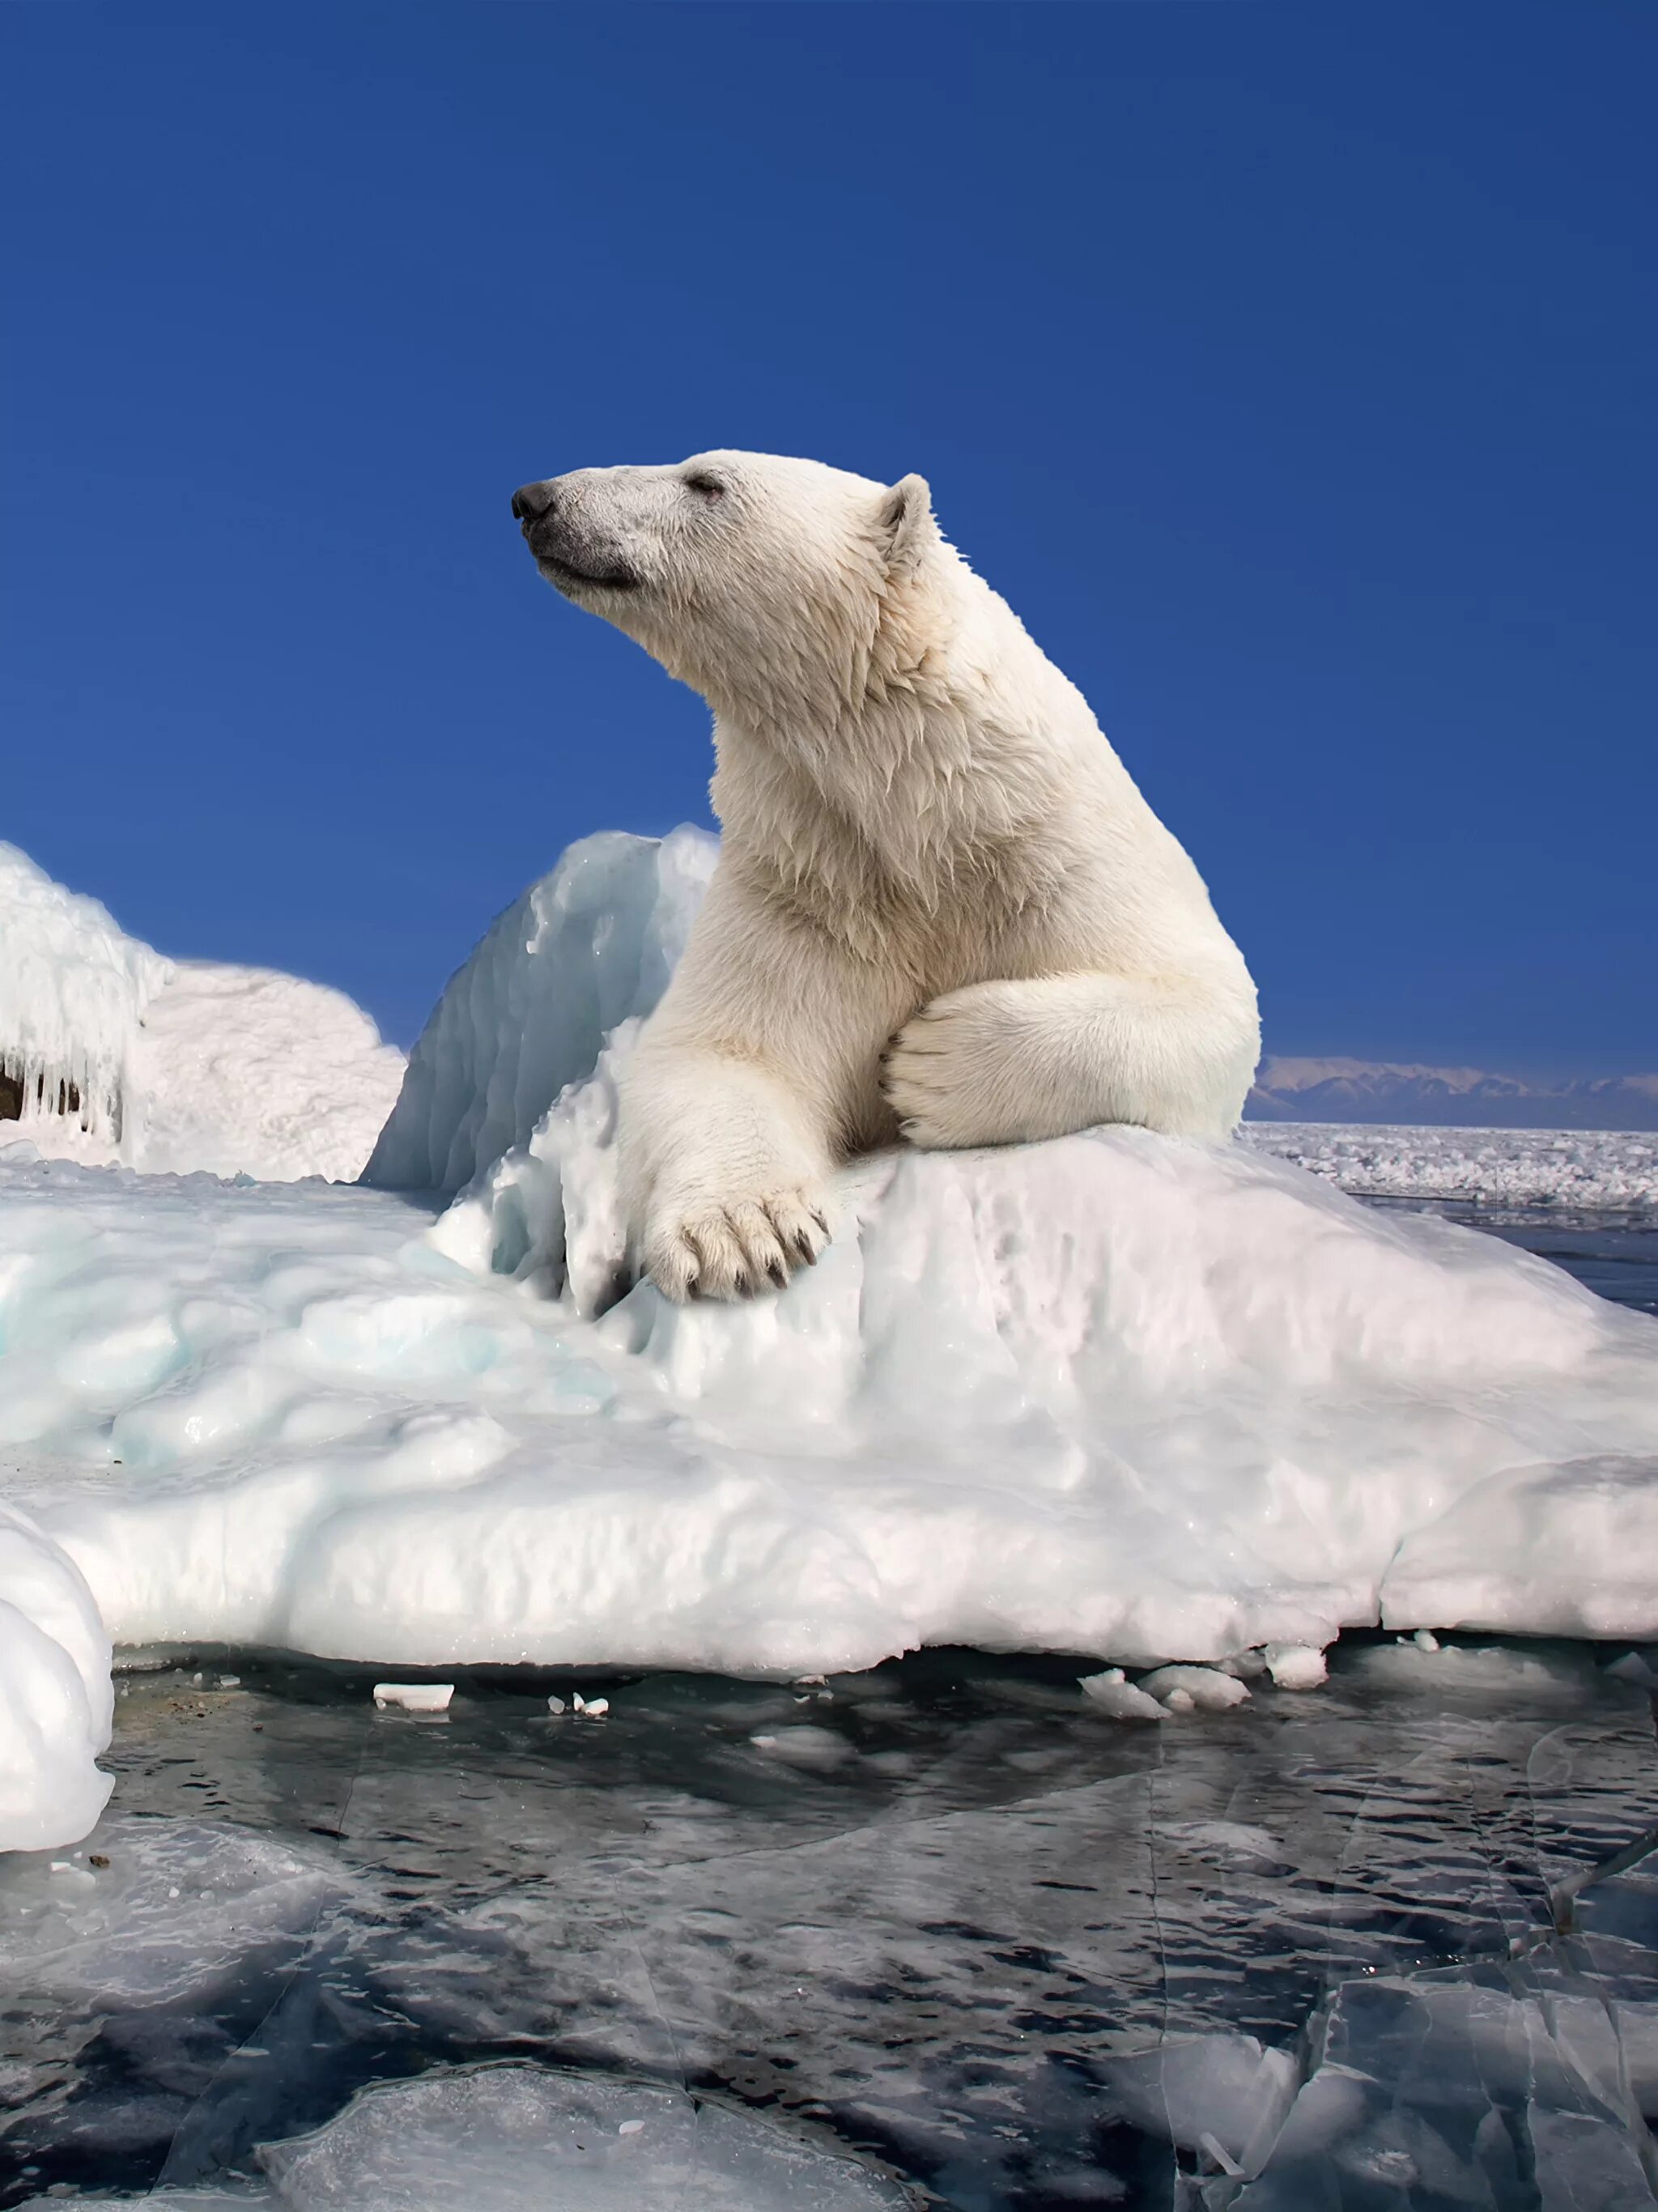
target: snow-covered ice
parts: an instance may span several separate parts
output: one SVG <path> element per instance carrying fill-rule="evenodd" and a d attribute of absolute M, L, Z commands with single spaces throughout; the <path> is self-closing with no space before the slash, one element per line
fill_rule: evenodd
<path fill-rule="evenodd" d="M 405 1060 L 396 1047 L 382 1042 L 372 1018 L 342 992 L 288 975 L 226 963 L 179 962 L 147 1012 L 133 1058 L 139 1118 L 126 1164 L 149 1173 L 209 1173 L 279 1182 L 312 1176 L 349 1182 L 359 1173 L 401 1086 Z"/>
<path fill-rule="evenodd" d="M 1658 1214 L 1658 1135 L 1649 1132 L 1364 1126 L 1245 1122 L 1239 1140 L 1258 1154 L 1286 1160 L 1361 1196 L 1460 1201 L 1496 1207 Z"/>
<path fill-rule="evenodd" d="M 0 1502 L 0 1851 L 43 1850 L 73 1842 L 89 1830 L 110 1795 L 111 1781 L 94 1764 L 109 1739 L 112 1709 L 110 1639 L 84 1578 L 68 1556 L 27 1516 Z"/>
<path fill-rule="evenodd" d="M 13 847 L 0 847 L 0 1141 L 32 1145 L 36 1154 L 166 1174 L 198 1172 L 285 1181 L 313 1176 L 347 1181 L 358 1174 L 401 1088 L 404 1055 L 380 1040 L 372 1019 L 340 991 L 287 975 L 230 963 L 167 960 L 121 931 L 100 903 L 62 889 Z"/>
<path fill-rule="evenodd" d="M 445 1258 L 406 1201 L 369 1191 L 146 1181 L 58 1166 L 0 1170 L 9 1262 L 0 1305 L 8 1349 L 0 1434 L 21 1462 L 8 1486 L 85 1576 L 115 1641 L 257 1644 L 420 1665 L 504 1659 L 821 1672 L 932 1640 L 1093 1650 L 1119 1661 L 1212 1660 L 1261 1644 L 1323 1644 L 1342 1621 L 1418 1620 L 1392 1599 L 1393 1562 L 1483 1525 L 1483 1555 L 1461 1591 L 1437 1577 L 1430 1622 L 1643 1634 L 1658 1623 L 1625 1548 L 1658 1489 L 1658 1331 L 1502 1244 L 1436 1222 L 1383 1218 L 1277 1165 L 1121 1131 L 1015 1153 L 891 1158 L 847 1177 L 841 1237 L 817 1269 L 780 1298 L 744 1309 L 669 1307 L 644 1285 L 598 1322 Z M 1569 1555 L 1527 1539 L 1542 1500 L 1594 1465 L 1608 1510 Z"/>
<path fill-rule="evenodd" d="M 530 1138 L 565 1088 L 592 1075 L 604 1039 L 626 1020 L 649 1010 L 666 986 L 718 858 L 718 841 L 706 832 L 684 825 L 663 840 L 603 832 L 573 844 L 553 869 L 500 915 L 445 989 L 410 1057 L 401 1093 L 363 1174 L 366 1182 L 390 1188 L 455 1190 Z"/>
<path fill-rule="evenodd" d="M 453 1697 L 454 1684 L 401 1684 L 383 1682 L 374 1685 L 373 1695 L 377 1709 L 395 1708 L 415 1713 L 445 1713 Z"/>
<path fill-rule="evenodd" d="M 437 1668 L 475 1661 L 698 1668 L 792 1675 L 858 1667 L 927 1642 L 1084 1651 L 1130 1666 L 1217 1662 L 1261 1646 L 1322 1648 L 1344 1623 L 1638 1635 L 1658 1632 L 1658 1593 L 1638 1569 L 1658 1540 L 1658 1328 L 1499 1242 L 1434 1220 L 1381 1213 L 1247 1146 L 1206 1149 L 1119 1129 L 1006 1152 L 878 1157 L 841 1176 L 835 1243 L 786 1293 L 743 1307 L 671 1307 L 645 1284 L 592 1320 L 620 1256 L 609 1159 L 615 1060 L 662 985 L 708 874 L 708 839 L 586 841 L 493 932 L 446 994 L 390 1125 L 433 1182 L 475 1178 L 434 1224 L 438 1197 L 309 1185 L 237 1186 L 0 1159 L 0 1433 L 8 1492 L 82 1577 L 117 1644 L 208 1641 Z"/>
<path fill-rule="evenodd" d="M 172 964 L 121 932 L 100 902 L 62 888 L 12 845 L 0 843 L 0 1078 L 14 1085 L 23 1119 L 61 1118 L 71 1088 L 78 1101 L 74 1117 L 95 1140 L 119 1142 L 138 1029 L 149 1004 L 168 981 Z"/>

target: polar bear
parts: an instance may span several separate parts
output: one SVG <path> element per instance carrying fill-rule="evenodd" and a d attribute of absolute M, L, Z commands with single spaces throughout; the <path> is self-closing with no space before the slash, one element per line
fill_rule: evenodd
<path fill-rule="evenodd" d="M 670 1298 L 744 1297 L 816 1260 L 830 1235 L 829 1176 L 847 1155 L 902 1139 L 924 1148 L 1005 1145 L 1117 1122 L 1204 1139 L 1224 1139 L 1237 1121 L 1260 1049 L 1254 988 L 1193 864 L 1146 804 L 1078 693 L 939 531 L 921 477 L 885 485 L 809 460 L 715 450 L 678 465 L 583 469 L 521 487 L 511 503 L 542 575 L 567 598 L 623 629 L 712 706 L 722 855 L 680 964 L 623 1077 L 618 1141 L 631 1257 Z"/>

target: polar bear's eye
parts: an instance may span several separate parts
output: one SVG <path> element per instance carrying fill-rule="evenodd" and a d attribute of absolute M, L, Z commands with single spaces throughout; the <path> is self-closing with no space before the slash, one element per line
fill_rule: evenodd
<path fill-rule="evenodd" d="M 707 474 L 699 473 L 684 479 L 688 489 L 709 500 L 717 500 L 725 496 L 725 485 L 717 479 Z"/>

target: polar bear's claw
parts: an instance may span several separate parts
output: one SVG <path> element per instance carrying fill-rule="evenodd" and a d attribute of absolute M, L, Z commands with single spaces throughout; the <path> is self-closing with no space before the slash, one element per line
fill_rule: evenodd
<path fill-rule="evenodd" d="M 660 1218 L 646 1240 L 645 1268 L 660 1291 L 677 1303 L 703 1298 L 745 1299 L 766 1284 L 785 1289 L 794 1267 L 814 1264 L 830 1236 L 826 1216 L 805 1192 L 791 1191 L 671 1213 Z"/>

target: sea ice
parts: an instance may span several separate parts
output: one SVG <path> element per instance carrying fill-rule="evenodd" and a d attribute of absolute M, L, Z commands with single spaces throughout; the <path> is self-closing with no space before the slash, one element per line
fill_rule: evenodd
<path fill-rule="evenodd" d="M 1238 2174 L 1253 2174 L 1264 2164 L 1300 2086 L 1299 2070 L 1288 2050 L 1263 2047 L 1254 2037 L 1234 2032 L 1171 2039 L 1149 2051 L 1108 2062 L 1103 2069 L 1105 2094 L 1116 2114 L 1186 2148 L 1205 2148 Z"/>
<path fill-rule="evenodd" d="M 1138 1688 L 1172 1711 L 1224 1711 L 1248 1700 L 1250 1694 L 1245 1684 L 1232 1673 L 1212 1668 L 1179 1664 L 1157 1668 L 1142 1678 Z"/>
<path fill-rule="evenodd" d="M 1658 1213 L 1658 1133 L 1651 1132 L 1330 1125 L 1249 1121 L 1242 1127 L 1238 1140 L 1257 1153 L 1289 1161 L 1357 1194 L 1381 1198 L 1458 1201 L 1515 1208 L 1552 1208 Z"/>
<path fill-rule="evenodd" d="M 1267 1645 L 1262 1656 L 1266 1668 L 1275 1685 L 1281 1688 L 1307 1690 L 1319 1687 L 1327 1679 L 1327 1667 L 1322 1651 L 1314 1646 L 1295 1644 Z"/>
<path fill-rule="evenodd" d="M 383 1710 L 392 1707 L 416 1713 L 440 1713 L 446 1711 L 453 1695 L 454 1684 L 403 1684 L 382 1682 L 374 1685 L 373 1693 L 376 1707 Z"/>
<path fill-rule="evenodd" d="M 261 2156 L 284 2212 L 429 2212 L 433 2204 L 465 2203 L 471 2212 L 522 2212 L 526 2204 L 543 2203 L 569 2212 L 903 2212 L 906 2193 L 845 2160 L 819 2152 L 760 2120 L 691 2100 L 677 2088 L 508 2064 L 426 2075 L 416 2081 L 373 2087 L 314 2136 L 266 2147 Z"/>
<path fill-rule="evenodd" d="M 1497 1240 L 1420 1217 L 1384 1214 L 1246 1146 L 1203 1147 L 1120 1128 L 1004 1151 L 878 1156 L 839 1178 L 835 1243 L 786 1292 L 743 1306 L 671 1307 L 647 1283 L 605 1310 L 622 1258 L 610 1144 L 616 1063 L 664 981 L 708 876 L 711 841 L 687 831 L 668 840 L 589 839 L 491 931 L 428 1024 L 373 1170 L 465 1188 L 434 1224 L 433 1194 L 130 1176 L 0 1161 L 0 1439 L 13 1454 L 8 1490 L 81 1574 L 117 1644 L 260 1645 L 424 1668 L 483 1662 L 703 1668 L 799 1678 L 934 1642 L 1088 1653 L 1133 1668 L 1200 1664 L 1235 1697 L 1262 1646 L 1310 1680 L 1316 1654 L 1344 1623 L 1658 1634 L 1658 1593 L 1638 1573 L 1658 1511 L 1658 1328 Z"/>
<path fill-rule="evenodd" d="M 110 1795 L 111 1781 L 94 1763 L 109 1739 L 112 1704 L 110 1641 L 84 1578 L 68 1556 L 26 1516 L 0 1503 L 0 1851 L 48 1850 L 78 1839 L 93 1826 Z"/>
<path fill-rule="evenodd" d="M 123 1162 L 148 1173 L 209 1173 L 279 1182 L 314 1176 L 348 1182 L 358 1175 L 400 1090 L 404 1064 L 403 1053 L 382 1041 L 371 1018 L 341 991 L 276 972 L 223 963 L 180 961 L 146 1012 L 131 1063 L 139 1115 Z"/>
<path fill-rule="evenodd" d="M 591 1076 L 606 1036 L 630 1017 L 648 1010 L 666 986 L 718 858 L 718 841 L 706 832 L 685 825 L 660 841 L 611 831 L 572 844 L 553 870 L 501 914 L 446 988 L 412 1053 L 400 1096 L 364 1172 L 364 1182 L 384 1188 L 456 1190 L 514 1147 L 524 1146 L 567 1085 Z"/>
<path fill-rule="evenodd" d="M 434 2069 L 414 2081 L 377 2084 L 361 2093 L 334 2118 L 310 2135 L 264 2144 L 258 2156 L 270 2179 L 266 2189 L 155 2191 L 141 2198 L 51 2197 L 32 2200 L 39 2208 L 69 2202 L 143 2203 L 179 2212 L 422 2212 L 463 2203 L 470 2212 L 524 2212 L 533 2205 L 556 2212 L 908 2212 L 908 2192 L 845 2157 L 823 2151 L 775 2125 L 661 2085 L 583 2075 L 526 2064 L 497 2063 L 467 2069 Z"/>
<path fill-rule="evenodd" d="M 104 1821 L 70 1865 L 80 1879 L 66 1884 L 39 1854 L 21 1853 L 0 1858 L 0 1986 L 107 2007 L 139 2008 L 196 1999 L 245 1971 L 249 1954 L 309 1929 L 325 1905 L 347 1887 L 330 1862 L 275 1838 L 228 1824 L 154 1820 L 118 1814 Z"/>
<path fill-rule="evenodd" d="M 121 932 L 100 902 L 60 887 L 15 847 L 0 842 L 0 1073 L 21 1091 L 21 1121 L 32 1135 L 37 1121 L 67 1118 L 59 1111 L 71 1087 L 80 1101 L 72 1118 L 96 1140 L 119 1143 L 131 1058 L 146 1007 L 171 976 L 171 963 Z"/>
<path fill-rule="evenodd" d="M 58 2189 L 222 2187 L 254 2163 L 254 2145 L 309 2151 L 364 2081 L 451 2084 L 483 2059 L 535 2060 L 556 2143 L 563 2092 L 607 2075 L 615 2092 L 614 2137 L 649 2112 L 623 2100 L 688 2080 L 793 2149 L 878 2144 L 921 2195 L 950 2206 L 1182 2201 L 1218 2212 L 1259 2172 L 1293 2205 L 1335 2200 L 1307 2150 L 1321 2101 L 1356 2069 L 1364 2078 L 1324 2143 L 1345 2202 L 1418 2163 L 1397 2201 L 1499 2152 L 1505 2136 L 1525 2172 L 1555 2138 L 1563 2061 L 1598 2084 L 1607 2157 L 1646 2145 L 1637 2111 L 1658 2115 L 1652 1941 L 1655 1802 L 1649 1700 L 1586 1646 L 1468 1649 L 1432 1654 L 1370 1638 L 1345 1640 L 1314 1697 L 1254 1686 L 1250 1705 L 1151 1732 L 1102 1721 L 1054 1662 L 950 1650 L 835 1680 L 813 1718 L 845 1755 L 819 1766 L 784 1767 L 750 1739 L 799 1718 L 793 1686 L 656 1674 L 615 1700 L 625 1726 L 550 1727 L 541 1682 L 478 1681 L 443 1732 L 375 1725 L 367 1672 L 252 1658 L 236 1696 L 191 1686 L 190 1664 L 144 1676 L 118 1710 L 123 1794 L 144 1812 L 106 1823 L 82 1854 L 99 1887 L 58 1893 L 43 1860 L 26 1863 L 53 1911 L 106 1894 L 131 1855 L 181 1832 L 149 1879 L 187 1946 L 197 1909 L 220 1964 L 172 1991 L 88 1951 L 76 1977 L 52 1980 L 52 1954 L 0 1956 L 8 1995 L 7 2153 Z M 290 1893 L 274 1941 L 250 1939 L 259 1891 L 197 1906 L 195 1884 L 218 1890 L 223 1862 L 197 1873 L 206 1838 L 268 1824 L 267 1842 L 320 1878 Z M 395 2105 L 323 2166 L 341 2203 L 397 2134 Z M 1489 2056 L 1462 2024 L 1500 2012 L 1494 1992 L 1527 2000 Z M 464 2133 L 441 2097 L 425 2118 L 438 2175 Z M 1509 2203 L 1474 2179 L 1449 2201 Z M 552 2185 L 586 2179 L 566 2155 L 544 2169 Z M 1278 2165 L 1285 2101 L 1308 2079 Z"/>
<path fill-rule="evenodd" d="M 1167 1708 L 1137 1686 L 1127 1681 L 1123 1668 L 1113 1668 L 1080 1680 L 1079 1686 L 1090 1700 L 1114 1719 L 1139 1722 L 1160 1722 L 1166 1717 Z"/>
<path fill-rule="evenodd" d="M 99 902 L 63 890 L 14 848 L 0 843 L 0 1087 L 16 1117 L 0 1125 L 39 1155 L 161 1174 L 199 1172 L 287 1181 L 316 1175 L 346 1181 L 357 1175 L 400 1089 L 404 1057 L 380 1040 L 372 1019 L 341 992 L 292 976 L 229 963 L 168 961 L 122 932 Z"/>

